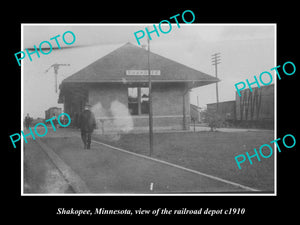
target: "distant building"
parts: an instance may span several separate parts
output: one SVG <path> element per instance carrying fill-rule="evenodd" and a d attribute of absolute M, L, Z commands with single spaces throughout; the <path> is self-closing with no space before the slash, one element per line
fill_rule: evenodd
<path fill-rule="evenodd" d="M 193 122 L 200 123 L 201 121 L 201 108 L 195 105 L 191 104 L 190 105 L 190 113 L 192 122 L 195 121 Z"/>
<path fill-rule="evenodd" d="M 119 48 L 63 80 L 60 88 L 59 103 L 64 103 L 64 112 L 68 113 L 71 117 L 76 117 L 83 109 L 85 103 L 89 103 L 95 113 L 98 125 L 100 125 L 102 130 L 114 129 L 117 122 L 121 123 L 125 126 L 128 119 L 132 120 L 133 129 L 144 128 L 148 128 L 149 110 L 148 65 L 148 54 L 147 50 L 128 43 Z M 217 78 L 206 74 L 164 57 L 154 53 L 150 52 L 150 59 L 152 86 L 152 96 L 153 120 L 154 130 L 162 127 L 173 129 L 189 129 L 190 115 L 189 90 L 193 88 L 202 86 L 218 82 Z"/>
<path fill-rule="evenodd" d="M 223 119 L 229 121 L 234 121 L 236 118 L 236 108 L 235 110 L 236 105 L 236 101 L 232 100 L 234 101 L 229 101 L 219 102 L 218 107 L 218 113 L 221 117 Z M 210 103 L 212 104 L 207 104 L 207 110 L 212 112 L 216 112 L 217 110 L 217 103 Z"/>

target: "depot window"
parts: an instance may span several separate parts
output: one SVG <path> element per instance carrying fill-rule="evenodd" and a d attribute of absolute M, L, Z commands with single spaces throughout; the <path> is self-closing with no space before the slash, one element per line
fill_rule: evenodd
<path fill-rule="evenodd" d="M 129 87 L 128 90 L 128 108 L 131 115 L 136 115 L 149 114 L 149 88 L 147 87 Z"/>

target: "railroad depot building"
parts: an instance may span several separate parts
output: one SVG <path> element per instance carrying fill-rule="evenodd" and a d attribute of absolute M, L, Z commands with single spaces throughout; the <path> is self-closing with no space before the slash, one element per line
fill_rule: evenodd
<path fill-rule="evenodd" d="M 98 129 L 103 131 L 112 130 L 123 130 L 123 131 L 143 129 L 148 129 L 149 123 L 149 99 L 148 76 L 148 51 L 142 47 L 138 47 L 130 43 L 129 42 L 117 49 L 63 80 L 60 86 L 59 103 L 64 103 L 64 112 L 68 113 L 72 118 L 72 122 L 76 122 L 76 118 L 82 111 L 86 103 L 91 105 L 97 121 Z M 220 81 L 216 78 L 154 53 L 150 52 L 149 56 L 150 60 L 152 87 L 152 99 L 153 125 L 154 129 L 189 129 L 190 120 L 190 110 L 189 91 L 193 88 L 203 86 Z"/>

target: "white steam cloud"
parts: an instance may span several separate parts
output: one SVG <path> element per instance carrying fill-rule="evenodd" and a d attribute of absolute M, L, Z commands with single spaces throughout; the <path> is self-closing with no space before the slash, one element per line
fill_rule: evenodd
<path fill-rule="evenodd" d="M 96 118 L 97 124 L 97 128 L 94 133 L 96 133 L 104 135 L 110 135 L 112 139 L 119 139 L 120 137 L 120 133 L 126 133 L 132 130 L 134 125 L 133 124 L 133 120 L 129 112 L 128 107 L 116 100 L 114 100 L 111 104 L 109 109 L 107 109 L 103 108 L 101 102 L 99 102 L 92 106 L 91 110 L 94 114 Z"/>

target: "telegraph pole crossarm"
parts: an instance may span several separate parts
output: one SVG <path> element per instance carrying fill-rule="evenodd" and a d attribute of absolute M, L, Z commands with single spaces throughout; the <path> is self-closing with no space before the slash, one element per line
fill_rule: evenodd
<path fill-rule="evenodd" d="M 44 72 L 47 73 L 53 66 L 55 77 L 55 91 L 57 94 L 57 82 L 58 70 L 60 66 L 70 66 L 70 64 L 59 64 L 57 63 L 52 65 Z"/>

